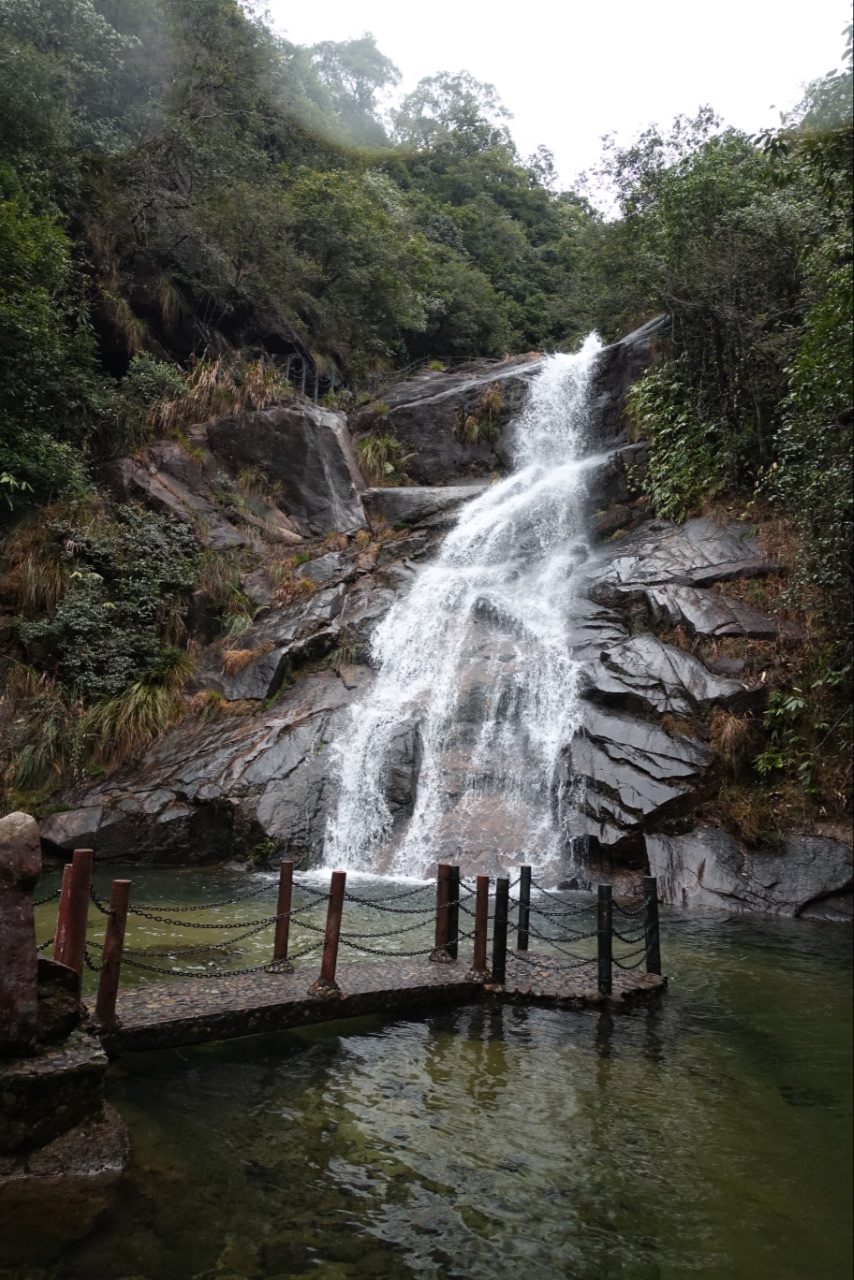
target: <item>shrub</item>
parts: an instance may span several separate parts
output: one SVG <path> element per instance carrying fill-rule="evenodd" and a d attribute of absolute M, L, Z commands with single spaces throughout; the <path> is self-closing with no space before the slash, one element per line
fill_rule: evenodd
<path fill-rule="evenodd" d="M 376 486 L 401 484 L 407 482 L 405 467 L 412 455 L 405 452 L 401 443 L 392 434 L 365 436 L 355 442 L 356 452 L 361 469 L 369 483 Z"/>

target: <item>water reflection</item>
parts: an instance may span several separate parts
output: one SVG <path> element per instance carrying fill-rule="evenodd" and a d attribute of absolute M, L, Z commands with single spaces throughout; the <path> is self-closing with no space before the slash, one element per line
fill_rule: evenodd
<path fill-rule="evenodd" d="M 40 1201 L 30 1219 L 16 1215 L 21 1252 L 14 1256 L 12 1231 L 0 1220 L 0 1275 L 6 1280 L 291 1280 L 297 1277 L 516 1280 L 517 1276 L 679 1280 L 694 1273 L 706 1280 L 841 1280 L 850 1276 L 850 932 L 820 924 L 664 915 L 663 950 L 672 988 L 660 1005 L 624 1016 L 487 1005 L 387 1023 L 376 1019 L 122 1061 L 112 1074 L 111 1095 L 132 1129 L 136 1157 L 128 1178 L 88 1236 L 76 1240 L 71 1211 L 52 1196 L 49 1216 Z"/>

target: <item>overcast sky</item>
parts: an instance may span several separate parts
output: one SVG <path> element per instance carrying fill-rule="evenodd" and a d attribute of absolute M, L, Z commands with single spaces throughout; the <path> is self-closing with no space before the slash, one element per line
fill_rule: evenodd
<path fill-rule="evenodd" d="M 800 86 L 840 65 L 843 28 L 850 19 L 851 5 L 841 0 L 718 0 L 712 5 L 690 0 L 605 0 L 551 4 L 433 0 L 421 5 L 392 0 L 324 0 L 314 5 L 267 0 L 275 28 L 297 44 L 349 39 L 369 30 L 403 74 L 405 92 L 425 75 L 463 69 L 494 85 L 514 117 L 511 127 L 522 154 L 530 154 L 541 142 L 553 151 L 564 187 L 597 159 L 600 135 L 613 131 L 625 142 L 652 121 L 663 124 L 708 102 L 730 123 L 751 132 L 778 123 L 778 112 L 797 102 Z"/>

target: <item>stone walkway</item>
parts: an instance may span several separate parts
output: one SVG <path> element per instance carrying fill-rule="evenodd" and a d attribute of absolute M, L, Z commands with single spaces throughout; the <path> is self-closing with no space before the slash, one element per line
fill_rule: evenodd
<path fill-rule="evenodd" d="M 338 974 L 339 992 L 311 993 L 312 972 L 305 969 L 293 974 L 265 973 L 148 985 L 120 992 L 117 1007 L 118 1026 L 102 1033 L 103 1043 L 111 1057 L 121 1053 L 198 1044 L 370 1014 L 390 1014 L 405 1010 L 424 1010 L 440 1004 L 466 1004 L 484 999 L 553 1005 L 561 1008 L 624 1007 L 666 989 L 667 979 L 654 974 L 614 971 L 614 992 L 608 1001 L 596 991 L 595 966 L 561 972 L 540 961 L 518 961 L 511 952 L 508 956 L 507 981 L 503 989 L 484 985 L 470 976 L 468 959 L 453 963 L 401 962 L 356 963 L 342 967 Z"/>

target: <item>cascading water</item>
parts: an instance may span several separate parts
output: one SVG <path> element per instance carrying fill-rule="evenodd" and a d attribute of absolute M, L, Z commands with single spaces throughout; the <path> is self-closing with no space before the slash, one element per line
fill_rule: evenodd
<path fill-rule="evenodd" d="M 561 753 L 578 726 L 578 664 L 570 655 L 567 638 L 571 616 L 573 572 L 589 553 L 584 526 L 584 461 L 580 458 L 591 374 L 601 343 L 591 334 L 578 354 L 551 356 L 537 376 L 514 431 L 515 471 L 466 506 L 435 560 L 421 570 L 410 591 L 394 605 L 374 633 L 371 656 L 378 674 L 366 697 L 352 708 L 349 726 L 334 747 L 340 787 L 337 810 L 327 829 L 325 863 L 353 870 L 412 876 L 429 874 L 437 860 L 458 861 L 469 874 L 527 862 L 539 867 L 555 866 L 569 834 L 555 799 L 555 779 Z"/>

